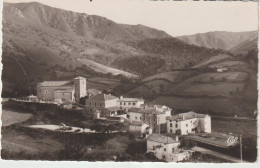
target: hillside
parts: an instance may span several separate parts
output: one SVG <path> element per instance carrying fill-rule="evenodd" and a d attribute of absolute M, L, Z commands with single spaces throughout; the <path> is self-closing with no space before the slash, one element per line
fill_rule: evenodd
<path fill-rule="evenodd" d="M 238 32 L 230 32 L 221 31 L 217 31 L 213 32 L 201 33 L 198 34 L 182 36 L 176 37 L 190 44 L 197 45 L 195 46 L 200 46 L 210 48 L 218 49 L 229 50 L 234 47 L 241 43 L 246 41 L 252 38 L 254 38 L 258 36 L 258 31 Z"/>
<path fill-rule="evenodd" d="M 71 78 L 77 75 L 81 75 L 86 77 L 90 76 L 103 75 L 97 72 L 81 63 L 76 59 L 88 59 L 97 63 L 141 76 L 147 76 L 171 70 L 176 68 L 185 67 L 191 64 L 199 62 L 218 53 L 220 51 L 207 49 L 200 47 L 192 46 L 174 38 L 162 31 L 140 25 L 129 25 L 119 24 L 103 17 L 90 15 L 68 11 L 51 7 L 38 3 L 33 2 L 31 3 L 19 3 L 15 4 L 9 3 L 4 3 L 3 8 L 3 65 L 4 65 L 2 78 L 3 84 L 3 95 L 7 96 L 22 95 L 35 94 L 35 88 L 37 83 L 45 80 L 55 80 Z M 156 48 L 156 53 L 149 47 L 150 45 Z"/>
<path fill-rule="evenodd" d="M 232 53 L 239 54 L 247 54 L 247 50 L 248 51 L 252 50 L 257 49 L 258 41 L 258 37 L 254 37 L 241 43 L 237 45 L 230 49 L 231 54 Z"/>

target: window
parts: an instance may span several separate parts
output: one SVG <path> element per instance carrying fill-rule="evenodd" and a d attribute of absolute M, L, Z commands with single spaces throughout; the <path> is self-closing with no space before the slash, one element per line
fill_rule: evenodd
<path fill-rule="evenodd" d="M 96 107 L 96 103 L 95 101 L 95 105 Z"/>
<path fill-rule="evenodd" d="M 186 132 L 188 133 L 188 129 Z"/>
<path fill-rule="evenodd" d="M 188 127 L 188 124 L 186 124 L 186 127 Z"/>
<path fill-rule="evenodd" d="M 192 123 L 192 120 L 189 122 Z"/>
<path fill-rule="evenodd" d="M 164 151 L 166 151 L 166 148 L 164 148 Z"/>
<path fill-rule="evenodd" d="M 122 105 L 122 102 L 120 102 L 120 105 Z"/>
<path fill-rule="evenodd" d="M 170 133 L 172 133 L 172 130 L 170 130 Z"/>
<path fill-rule="evenodd" d="M 135 105 L 135 103 L 132 103 L 132 105 Z"/>
<path fill-rule="evenodd" d="M 155 146 L 153 146 L 153 150 L 155 150 Z"/>
<path fill-rule="evenodd" d="M 100 103 L 100 108 L 102 105 L 102 103 Z"/>
<path fill-rule="evenodd" d="M 48 94 L 48 90 L 45 90 L 45 94 Z"/>
<path fill-rule="evenodd" d="M 137 116 L 135 116 L 135 119 L 137 119 Z"/>
<path fill-rule="evenodd" d="M 126 103 L 123 104 L 126 105 Z"/>
<path fill-rule="evenodd" d="M 172 122 L 172 120 L 168 120 L 171 122 Z"/>
<path fill-rule="evenodd" d="M 178 124 L 175 124 L 175 127 L 178 128 Z"/>
<path fill-rule="evenodd" d="M 140 117 L 140 121 L 142 118 L 143 117 Z"/>
<path fill-rule="evenodd" d="M 172 153 L 174 153 L 174 148 L 172 148 Z"/>
<path fill-rule="evenodd" d="M 172 127 L 172 123 L 170 123 L 170 127 Z"/>
<path fill-rule="evenodd" d="M 163 159 L 165 159 L 165 155 L 163 155 Z"/>

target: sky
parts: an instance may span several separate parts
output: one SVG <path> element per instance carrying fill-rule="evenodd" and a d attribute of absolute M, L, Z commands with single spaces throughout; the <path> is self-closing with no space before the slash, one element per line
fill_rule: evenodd
<path fill-rule="evenodd" d="M 231 2 L 209 1 L 192 2 L 190 1 L 178 1 L 168 0 L 164 1 L 148 0 L 92 0 L 92 2 L 89 0 L 4 0 L 4 2 L 9 2 L 13 3 L 22 2 L 39 2 L 46 5 L 67 10 L 93 15 L 97 15 L 105 17 L 119 23 L 137 25 L 135 24 L 140 24 L 157 29 L 162 30 L 173 36 L 189 35 L 198 33 L 202 33 L 212 31 L 230 31 L 235 32 L 257 30 L 258 28 L 258 2 L 245 2 L 237 1 Z"/>

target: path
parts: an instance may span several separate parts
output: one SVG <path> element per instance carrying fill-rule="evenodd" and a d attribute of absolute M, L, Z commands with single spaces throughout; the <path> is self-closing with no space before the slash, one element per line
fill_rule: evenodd
<path fill-rule="evenodd" d="M 195 146 L 195 147 L 192 148 L 192 150 L 206 154 L 208 154 L 221 158 L 234 162 L 239 163 L 241 163 L 241 160 L 240 159 L 229 155 L 225 155 L 225 154 L 214 151 L 204 148 Z M 243 163 L 249 163 L 251 162 L 244 161 L 243 159 Z"/>

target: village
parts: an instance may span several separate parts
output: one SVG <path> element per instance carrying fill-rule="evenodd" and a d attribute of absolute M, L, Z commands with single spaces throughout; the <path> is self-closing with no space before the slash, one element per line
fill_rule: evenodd
<path fill-rule="evenodd" d="M 212 132 L 211 125 L 211 116 L 208 114 L 201 114 L 196 111 L 190 111 L 176 114 L 171 108 L 164 105 L 146 103 L 143 98 L 132 98 L 121 96 L 118 97 L 111 94 L 106 94 L 101 91 L 94 88 L 88 88 L 86 78 L 79 76 L 72 80 L 66 81 L 46 81 L 42 82 L 37 85 L 37 96 L 32 95 L 27 97 L 11 99 L 9 101 L 20 103 L 32 103 L 50 105 L 54 105 L 60 108 L 73 110 L 79 109 L 83 109 L 88 119 L 100 123 L 105 122 L 117 123 L 126 126 L 125 129 L 115 127 L 110 130 L 108 128 L 108 133 L 131 133 L 135 135 L 135 138 L 145 142 L 146 146 L 146 153 L 154 156 L 159 160 L 167 162 L 179 162 L 188 161 L 196 152 L 200 152 L 213 155 L 215 157 L 223 159 L 229 162 L 241 162 L 242 158 L 231 156 L 225 153 L 231 149 L 239 147 L 239 135 Z M 79 133 L 96 133 L 101 131 L 97 129 L 75 127 L 74 125 L 68 125 L 64 122 L 57 125 L 46 125 L 38 124 L 30 126 L 30 128 L 39 129 L 44 129 L 56 131 Z M 116 155 L 113 159 L 116 160 Z"/>

